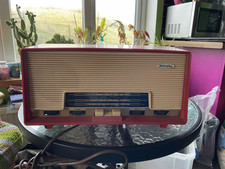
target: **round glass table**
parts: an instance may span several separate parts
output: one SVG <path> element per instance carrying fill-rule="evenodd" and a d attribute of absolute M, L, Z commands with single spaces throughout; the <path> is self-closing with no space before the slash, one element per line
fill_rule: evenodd
<path fill-rule="evenodd" d="M 156 125 L 81 125 L 71 130 L 60 137 L 49 147 L 48 152 L 61 157 L 75 159 L 82 159 L 99 151 L 109 149 L 118 150 L 124 152 L 128 158 L 128 162 L 136 162 L 158 158 L 179 151 L 187 146 L 196 139 L 200 131 L 202 120 L 202 115 L 200 110 L 193 102 L 189 100 L 188 109 L 188 122 L 184 125 L 170 125 L 166 128 L 161 128 Z M 67 125 L 63 126 L 55 126 L 51 129 L 45 129 L 44 126 L 28 126 L 23 124 L 23 107 L 21 106 L 18 113 L 20 125 L 20 128 L 28 140 L 38 148 L 43 149 L 50 139 L 60 132 L 72 126 Z M 110 155 L 105 155 L 95 159 L 101 162 L 118 162 L 123 161 L 122 157 L 117 155 L 109 154 Z"/>

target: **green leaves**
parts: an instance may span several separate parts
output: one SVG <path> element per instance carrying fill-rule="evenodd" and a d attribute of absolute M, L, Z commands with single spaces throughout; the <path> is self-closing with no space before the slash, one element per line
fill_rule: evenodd
<path fill-rule="evenodd" d="M 78 44 L 83 43 L 84 43 L 88 35 L 88 30 L 86 27 L 83 33 L 83 30 L 79 27 L 76 28 L 74 28 L 75 35 L 76 41 L 77 39 L 77 43 L 80 43 Z"/>
<path fill-rule="evenodd" d="M 88 29 L 86 27 L 83 35 L 83 36 L 84 41 L 87 37 L 88 33 Z"/>
<path fill-rule="evenodd" d="M 24 39 L 28 39 L 28 38 L 23 32 L 19 31 L 18 30 L 18 35 L 22 37 Z"/>
<path fill-rule="evenodd" d="M 104 18 L 103 18 L 100 25 L 100 29 L 103 30 L 105 26 L 106 19 Z"/>
<path fill-rule="evenodd" d="M 22 13 L 21 15 L 20 9 L 21 7 L 16 4 L 16 8 L 18 15 L 19 16 L 21 20 L 23 20 Z"/>
<path fill-rule="evenodd" d="M 24 46 L 22 42 L 18 40 L 16 40 L 17 44 L 19 48 L 24 48 Z"/>
<path fill-rule="evenodd" d="M 18 27 L 15 27 L 13 30 L 14 36 L 16 40 L 19 40 L 18 29 Z"/>
<path fill-rule="evenodd" d="M 35 45 L 38 39 L 38 35 L 35 33 L 33 38 L 34 40 L 33 44 L 31 45 Z"/>
<path fill-rule="evenodd" d="M 164 39 L 162 35 L 162 38 L 159 40 L 155 35 L 155 43 L 151 42 L 146 42 L 146 44 L 153 44 L 155 46 L 171 46 L 174 40 L 175 39 L 172 40 L 170 44 L 166 44 Z"/>
<path fill-rule="evenodd" d="M 107 30 L 106 23 L 106 19 L 104 18 L 102 18 L 101 24 L 98 26 L 97 27 L 96 32 L 92 34 L 92 38 L 93 40 L 89 43 L 94 44 L 95 44 L 99 41 L 100 41 L 101 38 L 99 37 L 103 36 L 103 33 Z"/>
<path fill-rule="evenodd" d="M 31 12 L 27 11 L 24 16 L 20 10 L 21 7 L 17 5 L 16 4 L 16 9 L 19 16 L 20 22 L 20 27 L 17 26 L 17 21 L 14 20 L 14 18 L 11 18 L 11 21 L 6 21 L 6 23 L 13 31 L 14 37 L 15 37 L 18 48 L 18 52 L 20 52 L 20 49 L 26 47 L 33 45 L 36 45 L 37 39 L 38 41 L 38 36 L 36 32 L 35 19 L 33 19 L 37 16 L 35 15 Z M 29 33 L 26 29 L 26 23 L 24 19 L 25 15 L 27 16 L 30 23 L 30 26 Z"/>
<path fill-rule="evenodd" d="M 77 34 L 80 35 L 81 33 L 81 28 L 79 26 L 77 29 Z"/>
<path fill-rule="evenodd" d="M 13 25 L 12 24 L 10 21 L 6 20 L 6 24 L 9 26 Z"/>
<path fill-rule="evenodd" d="M 23 20 L 21 20 L 21 27 L 22 31 L 25 31 L 26 29 L 25 21 Z"/>
<path fill-rule="evenodd" d="M 74 44 L 73 40 L 71 39 L 66 40 L 65 36 L 64 35 L 56 34 L 55 34 L 52 39 L 46 42 L 47 43 L 49 43 L 53 44 L 51 43 L 55 44 L 53 43 L 64 44 Z"/>

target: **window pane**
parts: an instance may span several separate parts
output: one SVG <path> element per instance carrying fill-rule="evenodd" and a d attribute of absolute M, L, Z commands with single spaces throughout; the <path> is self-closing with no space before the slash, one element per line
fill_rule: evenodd
<path fill-rule="evenodd" d="M 38 42 L 36 43 L 40 44 L 44 43 L 47 41 L 52 39 L 53 35 L 57 33 L 66 37 L 66 39 L 70 38 L 74 40 L 75 40 L 74 31 L 75 25 L 75 21 L 74 16 L 76 17 L 77 25 L 78 27 L 79 25 L 82 29 L 82 11 L 81 13 L 82 5 L 81 0 L 11 0 L 11 13 L 13 18 L 19 19 L 16 10 L 16 5 L 17 3 L 20 7 L 21 5 L 21 10 L 24 14 L 28 9 L 28 11 L 33 12 L 36 16 L 35 21 L 36 19 L 36 25 L 38 36 Z"/>
<path fill-rule="evenodd" d="M 133 32 L 128 30 L 128 25 L 130 24 L 134 25 L 135 11 L 135 0 L 96 0 L 96 26 L 99 26 L 101 22 L 102 18 L 106 18 L 106 25 L 108 26 L 115 22 L 115 20 L 119 20 L 121 22 L 125 25 L 125 30 L 128 42 L 132 44 L 133 40 Z M 105 35 L 104 40 L 105 44 L 119 44 L 119 40 L 118 33 L 117 31 L 118 27 L 112 26 L 110 28 L 109 26 L 105 32 L 107 34 Z"/>

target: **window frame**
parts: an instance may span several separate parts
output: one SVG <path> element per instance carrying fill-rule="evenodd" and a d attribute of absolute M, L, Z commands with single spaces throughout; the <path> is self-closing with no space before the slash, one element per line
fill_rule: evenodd
<path fill-rule="evenodd" d="M 5 61 L 5 54 L 3 42 L 3 37 L 2 39 L 3 35 L 1 25 L 1 17 L 0 19 L 0 61 L 3 61 L 1 60 Z"/>
<path fill-rule="evenodd" d="M 92 39 L 91 37 L 94 32 L 95 32 L 96 28 L 96 24 L 95 20 L 96 16 L 96 7 L 95 9 L 96 5 L 95 0 L 82 0 L 82 23 L 83 21 L 82 26 L 84 31 L 86 27 L 89 31 L 88 35 L 86 39 L 86 41 L 90 41 Z"/>
<path fill-rule="evenodd" d="M 12 30 L 7 26 L 5 22 L 6 20 L 10 20 L 11 16 L 10 7 L 10 0 L 3 0 L 1 1 L 0 10 L 0 22 L 1 20 L 0 27 L 1 25 L 0 30 L 2 33 L 0 37 L 0 40 L 3 42 L 2 45 L 0 44 L 3 49 L 3 53 L 4 57 L 0 58 L 7 62 L 16 62 L 16 47 L 14 39 Z"/>
<path fill-rule="evenodd" d="M 134 26 L 135 26 L 137 30 L 147 30 L 150 34 L 151 39 L 151 43 L 155 41 L 155 35 L 158 28 L 157 29 L 156 21 L 158 13 L 157 14 L 158 5 L 161 1 L 161 4 L 163 0 L 136 0 L 135 5 L 135 17 Z M 0 58 L 1 59 L 5 59 L 5 61 L 10 62 L 15 62 L 16 60 L 16 54 L 17 52 L 12 30 L 5 24 L 5 20 L 10 20 L 11 16 L 11 13 L 10 0 L 3 0 L 1 1 L 0 10 L 0 31 L 2 26 L 2 34 L 0 33 L 0 42 L 1 40 L 2 38 L 2 44 L 0 43 L 0 44 L 3 49 L 4 58 Z M 94 33 L 96 28 L 96 16 L 95 11 L 96 9 L 95 0 L 82 0 L 82 15 L 83 19 L 82 22 L 83 30 L 88 27 L 89 33 L 87 39 L 88 40 L 90 40 L 92 33 Z M 152 9 L 157 9 L 155 10 Z"/>

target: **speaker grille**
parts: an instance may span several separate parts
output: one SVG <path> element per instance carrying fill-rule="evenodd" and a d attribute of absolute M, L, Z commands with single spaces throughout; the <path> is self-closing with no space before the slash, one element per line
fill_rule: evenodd
<path fill-rule="evenodd" d="M 31 110 L 62 110 L 64 107 L 64 93 L 69 92 L 147 92 L 151 92 L 151 101 L 152 109 L 181 109 L 186 55 L 184 54 L 149 53 L 127 52 L 93 52 L 63 51 L 58 52 L 50 51 L 28 51 L 26 67 L 28 78 L 30 106 Z M 163 64 L 175 65 L 174 67 L 169 69 L 161 68 L 158 66 Z"/>

